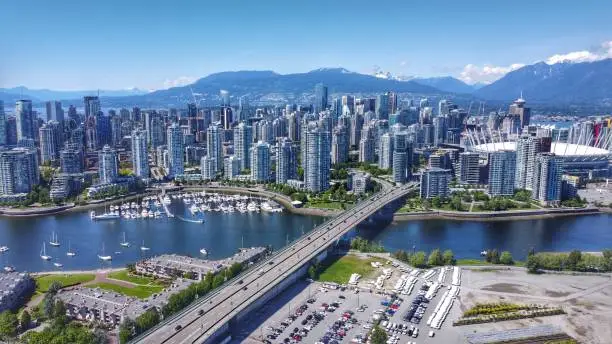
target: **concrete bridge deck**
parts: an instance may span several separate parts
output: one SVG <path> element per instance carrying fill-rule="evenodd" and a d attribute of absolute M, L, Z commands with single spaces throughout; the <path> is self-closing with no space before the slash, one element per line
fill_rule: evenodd
<path fill-rule="evenodd" d="M 206 343 L 233 319 L 238 316 L 252 304 L 323 252 L 350 230 L 388 204 L 404 196 L 418 185 L 415 182 L 400 187 L 392 188 L 387 187 L 373 196 L 325 223 L 251 269 L 235 278 L 223 287 L 199 300 L 134 340 L 133 343 Z"/>

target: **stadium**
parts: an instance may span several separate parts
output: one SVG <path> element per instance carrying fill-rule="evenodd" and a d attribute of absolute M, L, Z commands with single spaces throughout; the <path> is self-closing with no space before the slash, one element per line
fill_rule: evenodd
<path fill-rule="evenodd" d="M 552 142 L 550 152 L 562 157 L 564 161 L 564 169 L 566 173 L 580 176 L 587 179 L 608 178 L 610 175 L 610 165 L 609 161 L 612 157 L 612 153 L 605 149 L 586 145 L 558 142 Z M 505 142 L 492 142 L 475 144 L 468 149 L 474 152 L 485 154 L 500 151 L 516 151 L 516 141 L 507 141 Z"/>

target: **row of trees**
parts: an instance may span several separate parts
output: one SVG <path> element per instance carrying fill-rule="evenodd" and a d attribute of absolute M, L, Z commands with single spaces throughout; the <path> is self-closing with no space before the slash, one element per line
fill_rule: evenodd
<path fill-rule="evenodd" d="M 493 264 L 513 265 L 514 263 L 513 257 L 509 251 L 503 251 L 500 256 L 499 250 L 495 249 L 490 249 L 486 251 L 487 253 L 485 257 L 486 262 Z"/>
<path fill-rule="evenodd" d="M 375 243 L 363 238 L 359 237 L 354 237 L 356 238 L 352 239 L 350 245 L 351 249 L 356 250 L 362 252 L 368 252 L 379 253 L 386 252 L 383 246 L 379 243 Z"/>
<path fill-rule="evenodd" d="M 401 261 L 409 264 L 416 267 L 421 268 L 425 268 L 434 266 L 453 265 L 456 263 L 456 260 L 452 251 L 453 250 L 446 250 L 442 253 L 441 249 L 435 249 L 430 252 L 428 257 L 424 251 L 419 251 L 412 254 L 403 250 L 399 250 L 393 253 L 393 257 Z"/>
<path fill-rule="evenodd" d="M 553 270 L 560 271 L 564 270 L 586 272 L 608 272 L 612 271 L 612 250 L 608 249 L 603 251 L 601 256 L 592 254 L 584 253 L 575 249 L 569 253 L 530 253 L 527 259 L 527 268 L 530 273 L 536 273 L 541 270 Z"/>
<path fill-rule="evenodd" d="M 162 307 L 161 314 L 154 307 L 133 320 L 128 318 L 120 325 L 119 332 L 119 338 L 121 343 L 126 343 L 130 340 L 158 324 L 161 320 L 162 316 L 167 317 L 183 309 L 193 302 L 237 275 L 244 269 L 241 263 L 235 263 L 228 268 L 222 270 L 215 274 L 209 273 L 199 282 L 191 284 L 188 288 L 181 291 L 170 296 L 166 305 Z"/>

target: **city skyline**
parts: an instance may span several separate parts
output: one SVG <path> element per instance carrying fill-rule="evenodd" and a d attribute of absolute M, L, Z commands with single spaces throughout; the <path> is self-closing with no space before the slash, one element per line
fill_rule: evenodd
<path fill-rule="evenodd" d="M 21 86 L 61 90 L 111 89 L 137 88 L 151 90 L 186 84 L 216 72 L 235 70 L 271 70 L 283 74 L 303 72 L 323 67 L 341 67 L 364 74 L 372 74 L 376 68 L 394 75 L 430 77 L 451 75 L 469 83 L 490 82 L 523 65 L 541 61 L 552 63 L 563 61 L 585 62 L 612 57 L 612 24 L 604 17 L 610 4 L 569 4 L 554 7 L 524 2 L 491 5 L 483 2 L 470 7 L 460 3 L 439 1 L 435 4 L 412 4 L 392 1 L 384 7 L 406 15 L 390 21 L 387 10 L 370 15 L 369 3 L 317 2 L 289 5 L 274 1 L 254 5 L 236 1 L 225 4 L 157 4 L 150 6 L 140 2 L 119 5 L 112 2 L 79 5 L 79 11 L 96 14 L 94 22 L 87 16 L 75 16 L 73 6 L 34 1 L 27 6 L 30 26 L 17 23 L 23 4 L 5 4 L 5 19 L 0 25 L 19 29 L 19 35 L 14 35 L 14 30 L 0 30 L 0 38 L 10 53 L 0 56 L 1 88 Z M 502 17 L 520 18 L 521 25 L 509 25 Z M 58 23 L 49 25 L 49 17 L 59 18 Z M 376 43 L 377 49 L 370 49 L 364 42 Z M 452 25 L 459 20 L 472 25 Z"/>

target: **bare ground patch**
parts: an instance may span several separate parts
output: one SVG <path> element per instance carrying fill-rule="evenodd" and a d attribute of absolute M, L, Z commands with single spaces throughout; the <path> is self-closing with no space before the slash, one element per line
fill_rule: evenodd
<path fill-rule="evenodd" d="M 520 284 L 504 283 L 498 283 L 496 284 L 490 285 L 482 288 L 480 289 L 485 290 L 499 292 L 510 293 L 521 294 L 525 294 L 525 291 L 523 290 L 523 286 L 519 285 Z"/>

